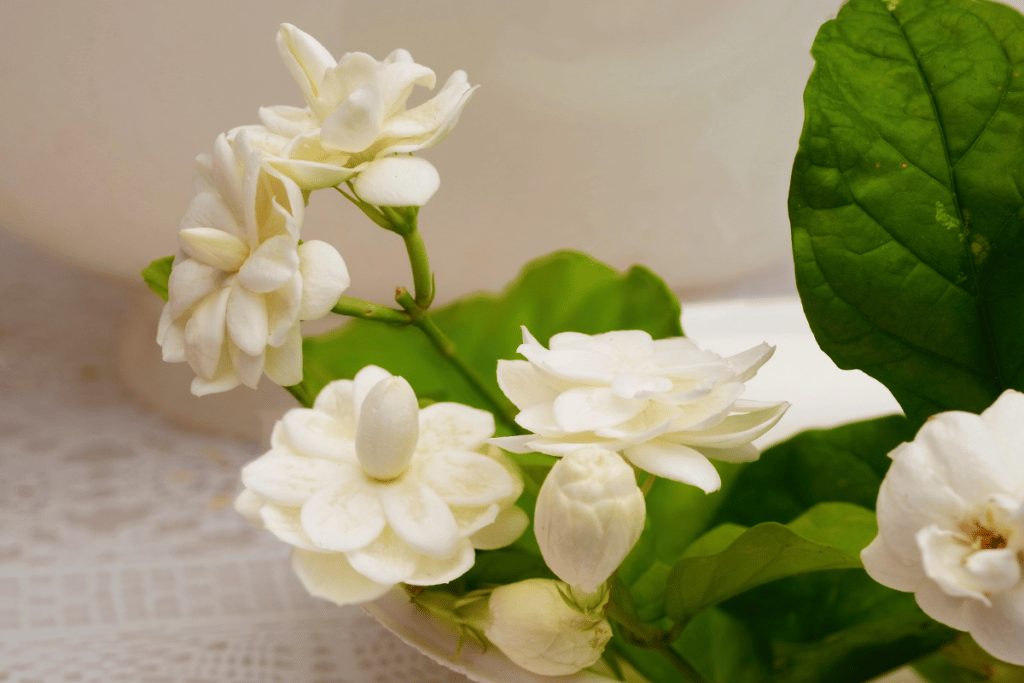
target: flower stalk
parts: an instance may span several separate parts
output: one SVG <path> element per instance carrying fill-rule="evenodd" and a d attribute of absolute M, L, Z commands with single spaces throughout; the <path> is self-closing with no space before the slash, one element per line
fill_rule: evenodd
<path fill-rule="evenodd" d="M 457 355 L 457 348 L 453 341 L 440 330 L 426 311 L 420 307 L 405 287 L 397 287 L 395 300 L 410 316 L 412 324 L 422 331 L 442 355 L 484 398 L 495 412 L 496 416 L 509 427 L 518 432 L 519 430 L 514 420 L 516 413 L 515 407 L 502 395 L 493 391 L 474 370 Z"/>

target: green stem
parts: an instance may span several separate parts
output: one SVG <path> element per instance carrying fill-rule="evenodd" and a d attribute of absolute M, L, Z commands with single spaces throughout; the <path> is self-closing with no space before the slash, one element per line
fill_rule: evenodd
<path fill-rule="evenodd" d="M 696 671 L 682 655 L 672 648 L 669 643 L 657 649 L 664 657 L 692 683 L 707 683 L 705 679 Z"/>
<path fill-rule="evenodd" d="M 408 313 L 414 326 L 421 330 L 434 345 L 441 354 L 485 399 L 491 406 L 498 418 L 517 433 L 521 431 L 514 419 L 517 413 L 516 407 L 501 394 L 493 391 L 474 370 L 459 357 L 454 342 L 441 331 L 424 309 L 420 308 L 406 288 L 398 287 L 396 291 L 396 300 Z"/>
<path fill-rule="evenodd" d="M 408 313 L 385 306 L 347 296 L 341 296 L 332 311 L 336 313 L 353 317 L 396 325 L 408 325 L 413 321 Z"/>
<path fill-rule="evenodd" d="M 429 308 L 434 298 L 434 285 L 424 241 L 418 228 L 414 227 L 412 230 L 402 235 L 408 254 L 413 276 L 416 305 L 423 309 Z"/>

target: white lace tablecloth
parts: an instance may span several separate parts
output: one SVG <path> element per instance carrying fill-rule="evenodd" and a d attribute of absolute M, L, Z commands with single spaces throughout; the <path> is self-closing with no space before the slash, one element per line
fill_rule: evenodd
<path fill-rule="evenodd" d="M 4 683 L 373 683 L 393 682 L 432 683 L 467 681 L 408 648 L 357 608 L 340 608 L 308 597 L 290 573 L 285 545 L 250 527 L 231 508 L 241 465 L 263 452 L 261 445 L 196 434 L 176 427 L 125 396 L 115 372 L 115 338 L 130 297 L 119 288 L 80 273 L 0 236 L 0 680 Z"/>

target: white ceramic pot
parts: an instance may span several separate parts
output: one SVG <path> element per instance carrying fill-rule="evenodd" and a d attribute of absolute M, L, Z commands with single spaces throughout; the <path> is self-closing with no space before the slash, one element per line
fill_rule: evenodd
<path fill-rule="evenodd" d="M 801 92 L 812 65 L 808 52 L 816 27 L 836 11 L 840 0 L 603 1 L 525 0 L 514 3 L 304 0 L 288 3 L 253 0 L 50 3 L 7 0 L 0 25 L 0 160 L 0 225 L 21 239 L 75 263 L 136 284 L 140 267 L 176 249 L 176 228 L 191 196 L 192 158 L 210 149 L 217 133 L 256 120 L 259 105 L 301 103 L 301 96 L 279 60 L 273 39 L 279 22 L 289 21 L 313 34 L 337 55 L 357 49 L 380 57 L 402 46 L 445 79 L 454 68 L 467 69 L 472 83 L 482 84 L 450 139 L 423 154 L 441 170 L 442 189 L 420 215 L 438 277 L 439 302 L 477 288 L 500 289 L 528 259 L 558 248 L 581 248 L 618 267 L 645 262 L 677 289 L 729 282 L 789 258 L 785 190 L 802 118 Z M 352 295 L 382 301 L 409 278 L 400 240 L 376 228 L 333 192 L 313 195 L 305 236 L 331 240 L 345 256 L 353 273 Z"/>

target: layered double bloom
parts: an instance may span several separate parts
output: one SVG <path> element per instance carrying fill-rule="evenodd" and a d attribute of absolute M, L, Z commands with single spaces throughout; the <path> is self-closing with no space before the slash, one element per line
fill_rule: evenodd
<path fill-rule="evenodd" d="M 230 134 L 218 136 L 212 155 L 201 155 L 196 162 L 196 193 L 180 225 L 179 247 L 168 284 L 169 299 L 161 315 L 157 338 L 167 362 L 187 361 L 196 374 L 191 391 L 198 395 L 228 390 L 242 383 L 255 389 L 263 373 L 276 383 L 287 387 L 302 381 L 301 321 L 326 316 L 351 281 L 344 260 L 333 246 L 321 241 L 298 242 L 304 215 L 304 200 L 296 183 L 263 164 L 264 153 L 251 143 L 249 130 L 237 129 Z"/>
<path fill-rule="evenodd" d="M 511 466 L 478 451 L 495 432 L 491 413 L 454 403 L 436 403 L 420 411 L 414 392 L 405 380 L 369 365 L 353 379 L 331 382 L 320 392 L 312 409 L 297 408 L 286 413 L 273 432 L 271 450 L 242 469 L 244 489 L 236 505 L 246 517 L 295 547 L 292 565 L 310 593 L 343 604 L 374 600 L 396 584 L 431 585 L 449 582 L 467 571 L 475 561 L 475 548 L 488 549 L 510 544 L 523 532 L 529 520 L 513 503 L 522 491 L 522 481 Z"/>
<path fill-rule="evenodd" d="M 571 331 L 553 335 L 548 350 L 523 328 L 524 341 L 517 351 L 527 359 L 498 361 L 498 385 L 520 410 L 515 422 L 534 434 L 493 439 L 493 443 L 514 452 L 540 452 L 561 457 L 583 446 L 594 446 L 621 453 L 630 463 L 650 473 L 713 491 L 721 487 L 720 477 L 708 458 L 731 462 L 756 460 L 760 452 L 750 443 L 776 424 L 790 404 L 740 400 L 744 385 L 771 356 L 775 348 L 764 344 L 728 358 L 703 350 L 686 338 L 655 340 L 647 333 L 639 330 L 616 331 L 591 336 Z"/>

